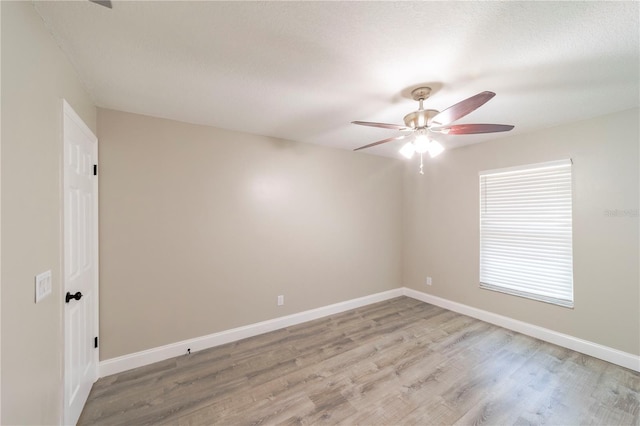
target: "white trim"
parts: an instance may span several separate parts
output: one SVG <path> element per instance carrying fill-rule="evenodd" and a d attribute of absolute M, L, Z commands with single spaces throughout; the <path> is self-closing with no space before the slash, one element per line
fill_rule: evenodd
<path fill-rule="evenodd" d="M 178 342 L 106 360 L 99 363 L 99 376 L 103 377 L 186 354 L 188 349 L 195 352 L 250 337 L 331 315 L 404 295 L 437 306 L 561 346 L 640 372 L 640 357 L 635 355 L 534 325 L 408 288 L 403 287 L 294 314 Z"/>
<path fill-rule="evenodd" d="M 243 326 L 204 336 L 174 343 L 106 360 L 99 363 L 99 376 L 103 377 L 164 360 L 186 354 L 188 349 L 194 352 L 228 343 L 280 329 L 360 307 L 390 299 L 403 296 L 403 288 L 397 288 L 391 290 L 338 303 L 249 325 Z"/>
<path fill-rule="evenodd" d="M 98 144 L 98 140 L 92 131 L 75 111 L 71 105 L 64 98 L 62 99 L 63 105 L 63 113 L 72 120 L 80 129 L 94 144 Z"/>
<path fill-rule="evenodd" d="M 518 171 L 526 169 L 541 169 L 554 168 L 571 165 L 573 164 L 571 157 L 570 159 L 565 159 L 546 162 L 530 164 L 501 168 L 481 171 L 477 175 L 482 176 L 490 174 L 496 174 L 509 173 Z"/>
<path fill-rule="evenodd" d="M 507 317 L 435 296 L 412 289 L 403 287 L 403 295 L 462 314 L 548 342 L 570 349 L 640 372 L 640 356 L 625 352 L 592 342 Z"/>

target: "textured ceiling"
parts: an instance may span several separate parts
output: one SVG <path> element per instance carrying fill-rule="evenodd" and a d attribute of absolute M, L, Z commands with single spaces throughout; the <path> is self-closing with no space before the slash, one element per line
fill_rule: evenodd
<path fill-rule="evenodd" d="M 431 83 L 435 90 L 425 107 L 440 110 L 484 90 L 496 91 L 497 97 L 459 122 L 512 124 L 517 127 L 509 134 L 526 132 L 639 106 L 640 102 L 640 2 L 197 2 L 113 1 L 113 10 L 85 1 L 35 1 L 35 7 L 74 66 L 98 106 L 287 139 L 349 149 L 398 134 L 394 131 L 350 125 L 354 119 L 402 124 L 402 116 L 416 109 L 418 104 L 406 97 L 408 90 L 422 83 Z M 440 140 L 449 148 L 503 136 L 499 135 L 441 136 Z M 396 156 L 400 141 L 367 150 L 373 154 Z"/>

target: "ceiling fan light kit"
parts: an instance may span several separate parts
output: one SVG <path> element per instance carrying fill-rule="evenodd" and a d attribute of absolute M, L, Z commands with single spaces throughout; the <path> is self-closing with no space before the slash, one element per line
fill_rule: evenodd
<path fill-rule="evenodd" d="M 408 159 L 411 159 L 415 153 L 415 149 L 414 147 L 413 142 L 406 142 L 399 151 L 399 153 Z"/>
<path fill-rule="evenodd" d="M 423 108 L 423 103 L 431 93 L 431 87 L 418 87 L 411 92 L 412 98 L 420 103 L 418 110 L 407 114 L 403 119 L 405 126 L 392 124 L 358 121 L 352 121 L 353 124 L 403 131 L 409 130 L 411 133 L 378 141 L 355 149 L 355 151 L 394 141 L 411 137 L 410 141 L 403 145 L 399 152 L 408 159 L 412 158 L 415 153 L 419 153 L 421 158 L 420 173 L 424 175 L 422 157 L 423 153 L 428 153 L 432 159 L 444 151 L 444 147 L 431 137 L 430 133 L 459 135 L 468 134 L 503 132 L 513 129 L 514 125 L 488 124 L 464 124 L 452 125 L 451 123 L 471 113 L 494 97 L 496 93 L 485 91 L 464 100 L 440 112 L 436 110 Z"/>

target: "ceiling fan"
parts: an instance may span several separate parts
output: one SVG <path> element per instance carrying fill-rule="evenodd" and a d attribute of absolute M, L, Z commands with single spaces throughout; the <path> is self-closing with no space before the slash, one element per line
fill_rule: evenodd
<path fill-rule="evenodd" d="M 410 159 L 415 153 L 419 153 L 421 157 L 420 173 L 423 174 L 422 154 L 426 152 L 433 158 L 445 150 L 442 145 L 431 138 L 431 134 L 446 134 L 457 135 L 502 132 L 512 130 L 514 125 L 490 124 L 450 124 L 472 112 L 494 97 L 496 93 L 485 91 L 464 100 L 440 112 L 436 110 L 423 108 L 423 101 L 427 99 L 431 92 L 431 87 L 418 87 L 411 92 L 412 98 L 419 102 L 419 109 L 406 115 L 404 119 L 405 125 L 390 124 L 373 122 L 353 121 L 353 124 L 410 132 L 405 134 L 385 139 L 356 148 L 355 151 L 394 141 L 405 139 L 409 137 L 413 138 L 400 149 L 400 153 Z"/>

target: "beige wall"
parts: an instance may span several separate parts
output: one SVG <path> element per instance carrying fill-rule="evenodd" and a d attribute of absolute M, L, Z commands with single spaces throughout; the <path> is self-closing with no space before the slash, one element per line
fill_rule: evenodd
<path fill-rule="evenodd" d="M 454 301 L 544 327 L 634 354 L 640 354 L 639 217 L 607 217 L 604 210 L 627 209 L 636 211 L 639 207 L 639 110 L 635 109 L 525 135 L 510 137 L 446 152 L 440 157 L 429 161 L 424 176 L 417 175 L 414 163 L 405 169 L 404 190 L 405 201 L 403 279 L 406 286 Z M 573 158 L 574 201 L 573 206 L 574 281 L 575 309 L 570 309 L 507 295 L 479 288 L 479 214 L 478 171 L 565 158 Z M 425 276 L 433 276 L 433 286 L 425 286 Z"/>
<path fill-rule="evenodd" d="M 100 172 L 100 310 L 101 360 L 122 355 L 395 288 L 401 284 L 402 162 L 385 158 L 114 111 L 98 109 Z M 276 307 L 277 294 L 285 296 L 285 306 Z"/>
<path fill-rule="evenodd" d="M 61 204 L 62 98 L 66 98 L 89 126 L 95 129 L 96 113 L 91 101 L 76 77 L 75 73 L 44 27 L 31 2 L 2 2 L 1 41 L 2 67 L 1 140 L 2 269 L 1 273 L 2 291 L 1 322 L 2 360 L 2 424 L 56 424 L 60 422 L 62 407 L 62 358 L 63 350 L 62 327 L 61 246 Z M 34 275 L 49 269 L 53 271 L 53 295 L 35 305 L 34 300 Z"/>
<path fill-rule="evenodd" d="M 639 337 L 638 217 L 605 217 L 606 209 L 638 209 L 638 110 L 629 111 L 574 124 L 450 151 L 428 164 L 425 177 L 418 174 L 414 163 L 408 164 L 400 183 L 397 161 L 108 110 L 99 110 L 101 173 L 101 360 L 393 288 L 403 282 L 406 286 L 638 355 Z M 569 309 L 478 289 L 478 171 L 562 158 L 574 159 L 574 219 L 575 309 Z M 286 306 L 275 306 L 276 295 L 285 294 Z M 432 288 L 423 285 L 427 274 L 435 279 Z"/>

